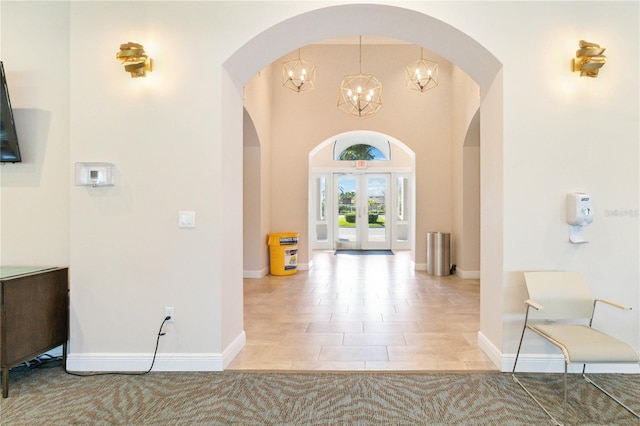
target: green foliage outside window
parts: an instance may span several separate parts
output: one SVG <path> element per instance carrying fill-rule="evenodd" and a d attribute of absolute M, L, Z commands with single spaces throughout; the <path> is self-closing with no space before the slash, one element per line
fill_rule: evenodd
<path fill-rule="evenodd" d="M 364 144 L 356 144 L 347 148 L 339 154 L 338 159 L 345 161 L 365 160 L 367 161 L 379 159 L 385 159 L 385 158 L 381 151 L 375 147 L 370 145 Z"/>

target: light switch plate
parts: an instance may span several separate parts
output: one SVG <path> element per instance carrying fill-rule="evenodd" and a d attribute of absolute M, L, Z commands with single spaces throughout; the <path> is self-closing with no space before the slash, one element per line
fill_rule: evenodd
<path fill-rule="evenodd" d="M 195 226 L 195 211 L 179 211 L 179 227 L 184 228 L 194 228 Z"/>

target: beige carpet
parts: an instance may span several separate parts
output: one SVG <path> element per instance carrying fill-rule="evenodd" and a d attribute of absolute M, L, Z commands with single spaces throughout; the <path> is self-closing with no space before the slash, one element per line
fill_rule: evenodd
<path fill-rule="evenodd" d="M 551 424 L 547 416 L 530 400 L 508 373 L 271 373 L 232 372 L 216 373 L 169 373 L 155 372 L 142 376 L 112 375 L 80 378 L 65 374 L 61 367 L 12 372 L 10 379 L 10 396 L 0 402 L 0 424 L 5 425 L 307 425 L 537 425 Z M 593 425 L 638 425 L 639 421 L 579 377 L 572 374 L 568 424 Z M 635 410 L 640 410 L 640 375 L 597 375 L 598 380 L 609 386 Z M 553 405 L 557 415 L 561 415 L 562 375 L 534 375 L 527 378 L 540 398 Z"/>

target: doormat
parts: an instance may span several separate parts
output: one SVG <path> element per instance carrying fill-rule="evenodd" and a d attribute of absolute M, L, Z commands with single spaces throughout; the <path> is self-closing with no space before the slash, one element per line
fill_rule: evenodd
<path fill-rule="evenodd" d="M 336 250 L 334 254 L 335 255 L 343 254 L 350 255 L 394 255 L 394 253 L 390 250 Z"/>

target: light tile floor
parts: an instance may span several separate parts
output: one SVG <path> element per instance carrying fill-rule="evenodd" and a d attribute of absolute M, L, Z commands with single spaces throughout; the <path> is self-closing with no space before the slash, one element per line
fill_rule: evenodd
<path fill-rule="evenodd" d="M 334 255 L 333 251 L 314 252 L 312 269 L 287 276 L 267 276 L 262 279 L 244 279 L 244 323 L 247 340 L 246 346 L 230 364 L 227 370 L 498 370 L 477 345 L 477 334 L 479 330 L 479 280 L 463 280 L 455 276 L 437 277 L 412 269 L 409 252 L 399 251 L 393 256 L 374 255 L 370 256 Z"/>

